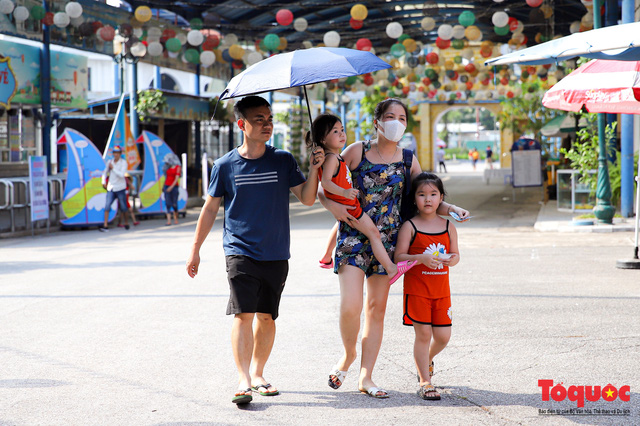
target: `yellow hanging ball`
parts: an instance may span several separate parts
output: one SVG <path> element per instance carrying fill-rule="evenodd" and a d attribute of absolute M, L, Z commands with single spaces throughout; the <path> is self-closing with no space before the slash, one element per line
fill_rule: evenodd
<path fill-rule="evenodd" d="M 407 52 L 413 52 L 417 49 L 417 45 L 414 39 L 408 38 L 402 42 L 402 43 L 405 48 Z"/>
<path fill-rule="evenodd" d="M 350 12 L 351 16 L 354 20 L 362 21 L 367 18 L 368 12 L 368 11 L 367 7 L 362 4 L 356 4 L 351 8 Z"/>
<path fill-rule="evenodd" d="M 239 60 L 243 58 L 245 51 L 243 48 L 236 44 L 234 44 L 229 47 L 229 56 L 236 60 Z"/>

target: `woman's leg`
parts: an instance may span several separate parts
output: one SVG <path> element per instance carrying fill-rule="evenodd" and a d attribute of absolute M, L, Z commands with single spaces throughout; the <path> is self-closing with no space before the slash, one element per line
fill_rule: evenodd
<path fill-rule="evenodd" d="M 359 223 L 353 225 L 353 227 L 365 235 L 369 239 L 373 253 L 377 261 L 383 266 L 389 277 L 395 276 L 397 272 L 397 267 L 390 258 L 381 240 L 380 232 L 379 231 L 371 219 L 367 214 L 363 214 L 359 219 Z"/>
<path fill-rule="evenodd" d="M 358 335 L 360 327 L 360 320 L 363 304 L 363 290 L 365 275 L 363 270 L 354 266 L 346 265 L 340 268 L 338 276 L 339 278 L 341 299 L 340 304 L 340 330 L 344 348 L 344 353 L 342 357 L 336 365 L 337 369 L 343 371 L 347 371 L 351 364 L 355 361 L 357 354 L 356 348 Z"/>
<path fill-rule="evenodd" d="M 376 274 L 367 279 L 367 292 L 365 308 L 365 320 L 362 338 L 362 352 L 361 369 L 359 383 L 360 389 L 367 389 L 375 385 L 372 379 L 372 372 L 381 346 L 383 334 L 384 319 L 389 291 L 389 276 Z"/>
<path fill-rule="evenodd" d="M 337 243 L 337 235 L 339 224 L 339 222 L 336 222 L 330 232 L 329 238 L 328 239 L 325 253 L 320 260 L 321 263 L 328 264 L 330 263 Z"/>

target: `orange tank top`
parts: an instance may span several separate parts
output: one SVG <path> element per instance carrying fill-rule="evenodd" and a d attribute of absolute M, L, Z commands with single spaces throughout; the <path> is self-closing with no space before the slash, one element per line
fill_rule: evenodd
<path fill-rule="evenodd" d="M 347 189 L 353 188 L 351 173 L 341 156 L 337 156 L 338 162 L 338 169 L 332 178 L 332 182 L 342 188 Z M 356 207 L 356 209 L 350 211 L 349 213 L 358 219 L 362 214 L 362 210 L 359 202 L 357 198 L 351 199 L 329 192 L 325 190 L 325 196 L 330 199 L 338 203 L 343 205 Z M 321 166 L 319 170 L 319 180 L 322 180 L 322 175 L 323 171 Z"/>
<path fill-rule="evenodd" d="M 449 277 L 449 267 L 444 265 L 439 265 L 438 269 L 427 268 L 425 265 L 419 264 L 410 269 L 405 275 L 404 282 L 404 294 L 410 294 L 433 299 L 441 298 L 450 296 Z M 414 223 L 410 219 L 409 221 L 414 228 L 415 234 L 410 244 L 408 254 L 421 254 L 426 253 L 434 255 L 438 253 L 449 253 L 450 243 L 450 239 L 448 229 L 450 221 L 446 220 L 446 228 L 443 232 L 435 234 L 425 233 L 418 231 Z"/>

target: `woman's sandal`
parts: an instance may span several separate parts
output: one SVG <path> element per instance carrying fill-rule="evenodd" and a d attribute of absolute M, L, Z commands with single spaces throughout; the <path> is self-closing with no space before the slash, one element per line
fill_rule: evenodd
<path fill-rule="evenodd" d="M 244 390 L 239 390 L 237 391 L 232 399 L 232 402 L 236 404 L 244 404 L 248 403 L 252 401 L 252 388 L 248 388 Z"/>
<path fill-rule="evenodd" d="M 410 269 L 417 264 L 417 261 L 402 261 L 397 263 L 397 273 L 390 279 L 389 284 L 390 285 L 394 284 L 400 277 Z"/>
<path fill-rule="evenodd" d="M 336 365 L 329 374 L 328 384 L 331 388 L 336 389 L 340 388 L 344 381 L 347 375 L 347 371 L 340 371 Z"/>
<path fill-rule="evenodd" d="M 361 393 L 367 394 L 368 395 L 374 398 L 381 399 L 389 398 L 389 395 L 387 391 L 383 389 L 373 386 L 367 389 L 359 389 Z"/>
<path fill-rule="evenodd" d="M 441 398 L 440 394 L 437 391 L 435 387 L 431 384 L 426 384 L 421 386 L 419 390 L 417 392 L 418 396 L 424 400 L 440 400 Z M 431 393 L 431 396 L 427 395 Z"/>
<path fill-rule="evenodd" d="M 319 261 L 319 267 L 325 269 L 333 269 L 333 259 L 331 259 L 328 263 L 322 262 L 322 260 Z"/>

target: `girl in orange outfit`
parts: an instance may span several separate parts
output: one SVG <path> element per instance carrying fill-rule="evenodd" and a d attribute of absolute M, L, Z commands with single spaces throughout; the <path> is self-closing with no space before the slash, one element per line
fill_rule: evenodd
<path fill-rule="evenodd" d="M 352 226 L 366 236 L 371 243 L 374 256 L 385 269 L 390 277 L 390 284 L 394 283 L 398 278 L 412 267 L 417 262 L 401 262 L 396 265 L 390 258 L 381 240 L 380 232 L 369 216 L 364 214 L 358 199 L 359 191 L 353 188 L 350 170 L 340 155 L 340 153 L 346 142 L 346 135 L 342 124 L 338 117 L 331 114 L 321 114 L 313 121 L 311 131 L 306 134 L 306 145 L 311 148 L 314 143 L 325 150 L 325 160 L 319 172 L 319 177 L 326 197 L 336 202 L 353 208 L 349 213 L 359 221 Z"/>
<path fill-rule="evenodd" d="M 426 400 L 440 400 L 440 396 L 431 382 L 433 371 L 433 358 L 446 347 L 451 335 L 451 306 L 449 280 L 449 267 L 456 265 L 460 259 L 456 229 L 452 222 L 437 215 L 436 211 L 446 194 L 442 182 L 435 174 L 423 172 L 414 179 L 412 190 L 417 211 L 417 215 L 403 224 L 399 232 L 395 258 L 399 260 L 415 260 L 419 263 L 404 276 L 404 309 L 403 324 L 413 326 L 415 332 L 414 357 L 418 372 L 420 388 L 417 395 Z"/>

